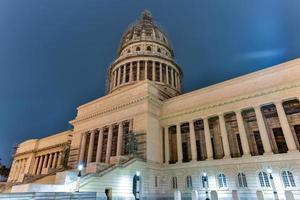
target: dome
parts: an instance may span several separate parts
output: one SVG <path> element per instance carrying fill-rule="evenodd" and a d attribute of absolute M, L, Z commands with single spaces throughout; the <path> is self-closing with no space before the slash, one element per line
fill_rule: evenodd
<path fill-rule="evenodd" d="M 149 10 L 145 10 L 142 14 L 139 20 L 132 24 L 124 33 L 120 42 L 120 46 L 118 50 L 118 55 L 120 56 L 121 51 L 126 47 L 131 44 L 134 43 L 144 41 L 154 42 L 164 46 L 171 52 L 173 58 L 173 52 L 169 42 L 165 34 L 158 25 L 154 22 L 151 14 Z"/>

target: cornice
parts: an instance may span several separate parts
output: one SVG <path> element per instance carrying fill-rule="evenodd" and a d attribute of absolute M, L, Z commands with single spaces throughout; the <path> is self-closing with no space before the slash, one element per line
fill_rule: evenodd
<path fill-rule="evenodd" d="M 259 92 L 253 93 L 249 95 L 245 95 L 237 98 L 235 98 L 225 101 L 215 103 L 206 105 L 204 106 L 199 106 L 195 108 L 189 109 L 175 113 L 167 115 L 161 117 L 160 120 L 165 120 L 174 118 L 179 117 L 185 115 L 191 114 L 196 112 L 200 112 L 214 108 L 243 101 L 244 100 L 250 99 L 263 96 L 268 95 L 279 92 L 287 90 L 294 88 L 300 87 L 300 83 L 297 83 L 293 84 L 287 85 L 280 87 L 274 88 L 270 90 Z M 166 102 L 164 103 L 169 103 L 167 102 Z"/>
<path fill-rule="evenodd" d="M 50 146 L 36 150 L 36 149 L 28 151 L 22 152 L 23 153 L 18 153 L 12 156 L 15 157 L 13 158 L 20 156 L 31 153 L 41 152 L 42 151 L 51 149 L 64 146 L 65 145 L 69 143 L 67 142 L 63 142 L 65 143 L 62 143 Z"/>
<path fill-rule="evenodd" d="M 136 98 L 127 102 L 110 107 L 104 110 L 94 112 L 94 113 L 87 114 L 71 121 L 69 122 L 73 125 L 83 121 L 89 120 L 89 119 L 103 115 L 109 113 L 120 110 L 126 107 L 143 101 L 147 100 L 151 102 L 157 106 L 161 106 L 162 104 L 162 103 L 158 98 L 151 94 L 149 94 L 144 96 Z"/>

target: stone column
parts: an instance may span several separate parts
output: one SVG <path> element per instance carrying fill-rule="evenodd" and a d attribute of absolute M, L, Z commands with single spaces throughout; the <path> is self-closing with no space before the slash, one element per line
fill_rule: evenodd
<path fill-rule="evenodd" d="M 106 157 L 105 161 L 108 165 L 110 162 L 111 151 L 112 141 L 112 137 L 113 127 L 111 124 L 109 127 L 108 135 L 107 146 L 106 153 Z"/>
<path fill-rule="evenodd" d="M 168 164 L 169 164 L 170 157 L 169 146 L 169 136 L 168 127 L 166 127 L 164 128 L 164 132 L 165 148 L 165 163 Z"/>
<path fill-rule="evenodd" d="M 57 159 L 57 155 L 58 157 L 57 152 L 54 153 L 54 158 L 52 164 L 53 165 L 50 167 L 55 168 L 58 166 L 56 165 Z"/>
<path fill-rule="evenodd" d="M 44 156 L 40 156 L 38 167 L 37 174 L 41 174 L 43 161 L 44 160 Z"/>
<path fill-rule="evenodd" d="M 178 163 L 181 163 L 183 159 L 182 150 L 182 146 L 181 133 L 181 129 L 180 124 L 178 124 L 176 125 L 177 141 L 177 147 L 178 159 Z"/>
<path fill-rule="evenodd" d="M 174 74 L 174 70 L 171 66 L 171 84 L 173 88 L 174 86 L 174 79 L 173 72 Z"/>
<path fill-rule="evenodd" d="M 14 160 L 11 166 L 11 169 L 9 175 L 7 183 L 8 182 L 12 182 L 14 177 L 15 170 L 16 166 L 16 164 L 15 160 Z"/>
<path fill-rule="evenodd" d="M 47 153 L 45 156 L 44 154 L 44 159 L 42 168 L 46 168 L 47 167 L 48 155 Z"/>
<path fill-rule="evenodd" d="M 123 135 L 123 125 L 121 121 L 118 126 L 118 131 L 117 146 L 117 151 L 116 155 L 119 156 L 121 156 L 122 152 Z"/>
<path fill-rule="evenodd" d="M 126 70 L 127 66 L 128 65 L 124 64 L 123 71 L 123 83 L 127 82 L 126 81 Z"/>
<path fill-rule="evenodd" d="M 120 66 L 116 69 L 118 70 L 118 74 L 117 85 L 120 85 L 121 71 L 121 66 Z"/>
<path fill-rule="evenodd" d="M 137 61 L 137 81 L 141 80 L 140 79 L 140 61 Z"/>
<path fill-rule="evenodd" d="M 58 154 L 58 162 L 57 166 L 58 168 L 61 167 L 62 163 L 62 154 L 61 150 Z"/>
<path fill-rule="evenodd" d="M 231 156 L 230 152 L 230 148 L 228 138 L 228 134 L 226 128 L 225 119 L 224 121 L 224 116 L 223 114 L 219 114 L 219 118 L 221 134 L 223 146 L 224 154 L 224 158 L 230 158 Z"/>
<path fill-rule="evenodd" d="M 129 132 L 132 132 L 133 130 L 133 119 L 129 120 Z"/>
<path fill-rule="evenodd" d="M 52 158 L 52 153 L 50 153 L 48 162 L 47 167 L 47 168 L 51 168 Z"/>
<path fill-rule="evenodd" d="M 162 72 L 162 63 L 160 61 L 159 65 L 160 69 L 160 82 L 163 82 L 162 75 L 163 77 Z"/>
<path fill-rule="evenodd" d="M 147 78 L 148 70 L 148 61 L 145 61 L 145 80 L 149 79 Z"/>
<path fill-rule="evenodd" d="M 18 160 L 17 165 L 15 177 L 15 181 L 16 179 L 17 181 L 20 174 L 20 172 L 22 165 L 22 160 L 20 160 L 22 159 Z"/>
<path fill-rule="evenodd" d="M 103 145 L 103 130 L 102 127 L 99 131 L 98 143 L 97 148 L 96 162 L 101 162 L 102 147 Z"/>
<path fill-rule="evenodd" d="M 168 72 L 168 68 L 169 68 L 167 64 L 166 66 L 166 84 L 169 84 L 169 79 Z"/>
<path fill-rule="evenodd" d="M 39 160 L 40 157 L 35 157 L 34 167 L 32 173 L 34 176 L 36 174 Z"/>
<path fill-rule="evenodd" d="M 197 155 L 196 140 L 195 134 L 194 123 L 193 121 L 190 121 L 189 124 L 190 137 L 191 149 L 192 157 L 192 161 L 197 161 Z"/>
<path fill-rule="evenodd" d="M 93 149 L 94 143 L 95 131 L 91 131 L 90 136 L 88 151 L 87 163 L 93 162 L 92 161 Z"/>
<path fill-rule="evenodd" d="M 113 86 L 116 87 L 117 85 L 116 86 L 116 81 L 118 77 L 117 76 L 117 71 L 115 69 L 114 74 L 114 81 Z"/>
<path fill-rule="evenodd" d="M 237 110 L 236 112 L 235 110 L 237 120 L 238 128 L 241 141 L 243 152 L 244 155 L 242 156 L 249 156 L 250 154 L 250 150 L 248 141 L 246 131 L 244 126 L 244 122 L 241 112 L 241 110 Z"/>
<path fill-rule="evenodd" d="M 133 76 L 133 64 L 131 61 L 130 66 L 130 71 L 129 78 L 129 82 L 132 82 Z"/>
<path fill-rule="evenodd" d="M 15 180 L 17 179 L 17 175 L 19 166 L 19 160 L 16 160 L 15 162 L 15 166 L 13 175 L 12 179 Z"/>
<path fill-rule="evenodd" d="M 211 138 L 210 131 L 209 127 L 208 118 L 204 118 L 203 120 L 204 126 L 204 130 L 205 140 L 206 146 L 207 158 L 208 160 L 213 158 L 213 152 Z"/>
<path fill-rule="evenodd" d="M 152 63 L 152 79 L 154 82 L 156 77 L 155 73 L 156 69 L 155 71 L 156 65 L 154 61 Z"/>
<path fill-rule="evenodd" d="M 254 107 L 257 123 L 259 130 L 259 131 L 263 145 L 264 150 L 264 154 L 268 154 L 273 153 L 271 148 L 270 139 L 269 139 L 267 130 L 265 125 L 263 116 L 261 111 L 261 107 L 260 106 L 256 106 Z"/>
<path fill-rule="evenodd" d="M 80 150 L 79 163 L 82 164 L 83 164 L 84 160 L 85 149 L 86 143 L 86 133 L 83 133 L 82 136 L 81 145 Z"/>
<path fill-rule="evenodd" d="M 275 104 L 281 127 L 283 131 L 284 137 L 287 144 L 288 149 L 289 153 L 291 151 L 297 151 L 296 143 L 295 143 L 293 135 L 288 122 L 286 114 L 282 105 L 282 102 L 275 102 Z"/>

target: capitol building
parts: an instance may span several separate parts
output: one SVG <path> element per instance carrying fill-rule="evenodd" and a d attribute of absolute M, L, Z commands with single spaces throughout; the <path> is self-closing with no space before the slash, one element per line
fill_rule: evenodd
<path fill-rule="evenodd" d="M 251 200 L 255 199 L 262 200 L 280 199 L 293 200 L 300 200 L 300 58 L 187 93 L 182 92 L 183 68 L 176 63 L 174 52 L 166 35 L 154 21 L 149 11 L 144 11 L 138 20 L 125 31 L 122 37 L 116 58 L 108 68 L 106 95 L 78 107 L 76 117 L 70 121 L 72 129 L 43 138 L 27 140 L 19 144 L 14 156 L 5 192 L 13 194 L 21 193 L 55 192 L 60 193 L 65 192 L 94 193 L 97 199 L 172 199 Z"/>

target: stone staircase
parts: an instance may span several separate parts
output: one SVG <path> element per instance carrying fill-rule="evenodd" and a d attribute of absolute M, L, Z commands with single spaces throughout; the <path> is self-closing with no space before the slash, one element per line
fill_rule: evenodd
<path fill-rule="evenodd" d="M 97 173 L 92 173 L 86 174 L 82 177 L 80 183 L 81 181 L 80 186 L 82 186 L 89 183 L 90 180 L 95 177 L 100 177 L 112 171 L 117 168 L 123 168 L 136 161 L 137 160 L 141 160 L 145 161 L 143 159 L 134 157 L 129 157 L 128 159 L 124 160 L 124 161 L 117 164 L 110 165 L 110 166 Z"/>
<path fill-rule="evenodd" d="M 0 200 L 26 200 L 33 200 L 31 199 L 38 200 L 96 200 L 96 192 L 76 192 L 72 193 L 64 192 L 27 192 L 23 193 L 0 193 Z"/>

